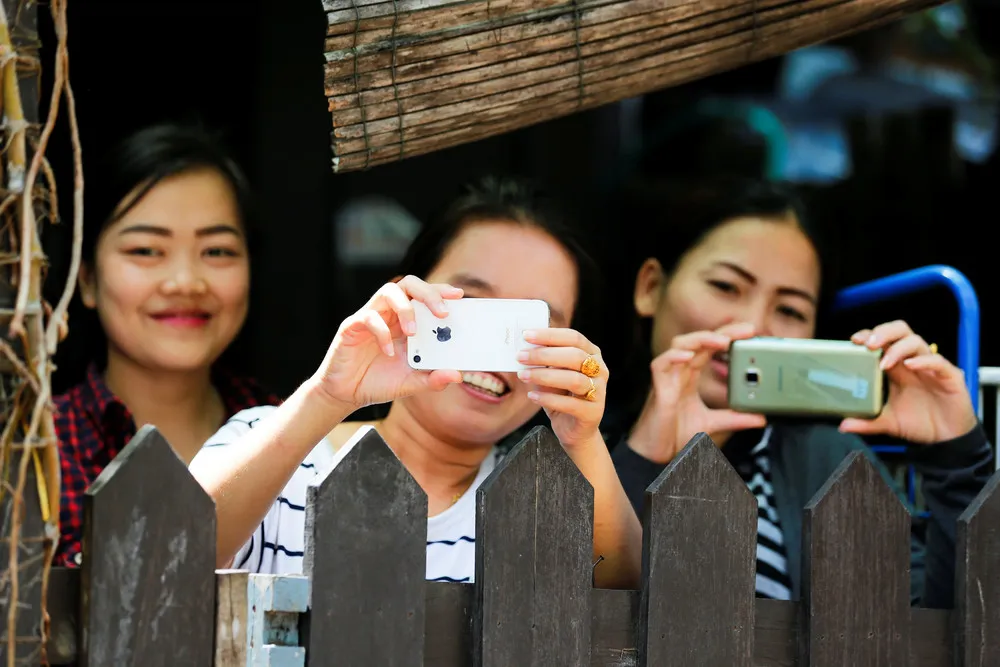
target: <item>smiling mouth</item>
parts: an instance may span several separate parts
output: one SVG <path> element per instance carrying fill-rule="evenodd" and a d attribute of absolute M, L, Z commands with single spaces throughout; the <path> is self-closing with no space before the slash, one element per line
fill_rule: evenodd
<path fill-rule="evenodd" d="M 462 377 L 463 383 L 469 385 L 482 392 L 492 396 L 501 397 L 510 392 L 510 390 L 507 384 L 497 376 L 492 374 L 476 372 L 463 372 Z"/>
<path fill-rule="evenodd" d="M 151 315 L 154 320 L 170 324 L 195 325 L 199 325 L 207 322 L 212 318 L 211 314 L 205 311 L 195 310 L 185 310 L 181 311 L 165 311 Z"/>

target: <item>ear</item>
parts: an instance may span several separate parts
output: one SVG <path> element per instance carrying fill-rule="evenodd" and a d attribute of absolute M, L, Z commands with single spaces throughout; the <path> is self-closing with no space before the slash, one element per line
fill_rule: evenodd
<path fill-rule="evenodd" d="M 96 308 L 96 280 L 93 271 L 89 265 L 81 263 L 78 276 L 78 289 L 82 301 L 86 307 L 92 309 Z"/>
<path fill-rule="evenodd" d="M 634 290 L 634 306 L 637 314 L 642 317 L 652 317 L 656 314 L 662 290 L 666 282 L 664 273 L 661 264 L 654 258 L 649 258 L 644 261 L 637 274 Z"/>

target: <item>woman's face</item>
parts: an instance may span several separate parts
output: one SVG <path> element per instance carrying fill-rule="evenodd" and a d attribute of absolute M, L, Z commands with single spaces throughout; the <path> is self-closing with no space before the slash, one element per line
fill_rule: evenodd
<path fill-rule="evenodd" d="M 808 339 L 814 335 L 820 280 L 819 259 L 813 246 L 793 218 L 765 219 L 754 217 L 741 217 L 719 225 L 682 258 L 672 276 L 666 276 L 656 259 L 648 259 L 638 273 L 634 297 L 637 314 L 652 318 L 652 351 L 655 356 L 669 349 L 674 336 L 701 330 L 714 330 L 728 323 L 747 322 L 753 324 L 758 335 Z M 721 354 L 712 360 L 700 383 L 700 395 L 709 407 L 720 408 L 727 406 L 727 357 Z"/>
<path fill-rule="evenodd" d="M 118 355 L 153 371 L 188 372 L 209 367 L 236 337 L 248 314 L 249 264 L 246 240 L 234 192 L 226 179 L 214 169 L 198 169 L 165 178 L 150 190 L 125 215 L 104 229 L 97 243 L 94 266 L 81 271 L 80 290 L 85 305 L 96 309 L 109 343 L 109 360 Z"/>
<path fill-rule="evenodd" d="M 465 297 L 533 299 L 543 300 L 549 304 L 551 327 L 568 327 L 576 304 L 577 286 L 577 267 L 572 257 L 558 241 L 539 229 L 507 221 L 472 223 L 457 235 L 426 279 L 430 283 L 447 283 L 464 289 Z M 477 443 L 494 444 L 527 422 L 539 408 L 527 398 L 529 387 L 513 373 L 463 373 L 463 383 L 450 386 L 440 393 L 420 394 L 407 399 L 408 410 L 430 430 Z"/>

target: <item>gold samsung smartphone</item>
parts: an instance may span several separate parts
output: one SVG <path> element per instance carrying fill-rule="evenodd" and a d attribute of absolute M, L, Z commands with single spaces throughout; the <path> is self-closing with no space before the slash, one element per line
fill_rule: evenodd
<path fill-rule="evenodd" d="M 728 397 L 730 408 L 736 411 L 777 415 L 815 415 L 872 418 L 878 416 L 883 406 L 883 371 L 878 367 L 883 352 L 845 341 L 760 337 L 732 342 L 729 352 Z"/>

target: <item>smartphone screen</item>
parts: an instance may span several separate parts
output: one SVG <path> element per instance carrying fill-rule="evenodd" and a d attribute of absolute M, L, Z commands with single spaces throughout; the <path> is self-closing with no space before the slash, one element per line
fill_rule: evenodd
<path fill-rule="evenodd" d="M 417 329 L 416 334 L 407 338 L 407 351 L 408 363 L 412 368 L 422 370 L 448 370 L 494 372 L 516 372 L 527 367 L 517 361 L 518 352 L 535 347 L 524 340 L 523 331 L 531 329 L 540 329 L 549 327 L 549 308 L 546 302 L 539 300 L 465 298 L 447 302 L 449 313 L 446 318 L 437 318 L 423 303 L 413 302 Z"/>

